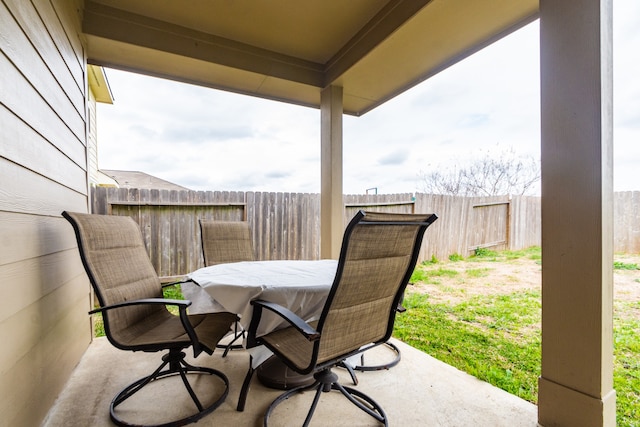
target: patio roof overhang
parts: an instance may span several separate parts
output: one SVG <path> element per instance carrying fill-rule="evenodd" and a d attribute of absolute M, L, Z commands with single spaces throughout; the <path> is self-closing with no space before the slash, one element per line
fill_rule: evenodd
<path fill-rule="evenodd" d="M 82 25 L 88 63 L 320 109 L 321 137 L 321 252 L 323 257 L 338 258 L 342 233 L 342 114 L 361 115 L 537 18 L 539 13 L 539 0 L 306 0 L 235 1 L 223 0 L 191 0 L 185 3 L 166 0 L 85 0 Z"/>
<path fill-rule="evenodd" d="M 259 2 L 217 0 L 182 2 L 167 0 L 87 0 L 84 5 L 83 31 L 87 41 L 87 58 L 89 63 L 290 103 L 320 108 L 322 89 L 332 86 L 343 87 L 343 109 L 346 114 L 361 115 L 537 18 L 538 0 L 456 0 L 356 0 L 329 2 L 325 0 L 274 0 Z"/>

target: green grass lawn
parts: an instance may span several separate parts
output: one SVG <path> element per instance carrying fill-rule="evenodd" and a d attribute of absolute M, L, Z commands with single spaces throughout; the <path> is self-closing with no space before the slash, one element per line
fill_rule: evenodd
<path fill-rule="evenodd" d="M 395 337 L 459 369 L 531 402 L 536 403 L 541 360 L 541 290 L 529 290 L 496 295 L 474 295 L 456 299 L 452 302 L 431 301 L 428 293 L 420 293 L 409 287 L 403 303 L 407 311 L 396 317 Z M 621 427 L 640 427 L 640 301 L 626 302 L 616 301 L 614 309 L 614 385 L 617 395 L 617 425 Z M 517 257 L 524 257 L 535 260 L 539 259 L 539 247 L 523 252 L 483 253 L 470 259 L 479 263 L 473 274 L 484 274 L 484 263 L 506 262 Z M 411 282 L 433 283 L 446 275 L 454 275 L 449 269 L 432 261 L 418 267 Z M 638 266 L 619 263 L 615 269 L 630 269 Z"/>
<path fill-rule="evenodd" d="M 474 297 L 462 303 L 452 305 L 444 304 L 430 304 L 428 295 L 408 293 L 403 302 L 406 312 L 396 317 L 395 337 L 453 366 L 529 401 L 537 402 L 537 380 L 540 374 L 540 334 L 530 332 L 540 320 L 540 292 L 500 296 Z"/>

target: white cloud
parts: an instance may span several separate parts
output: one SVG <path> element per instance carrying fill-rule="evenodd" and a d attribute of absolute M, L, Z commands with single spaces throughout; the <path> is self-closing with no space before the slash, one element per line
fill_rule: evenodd
<path fill-rule="evenodd" d="M 140 170 L 194 189 L 209 190 L 320 192 L 320 111 L 312 109 L 107 69 L 107 73 L 115 98 L 115 105 L 98 105 L 99 165 L 105 169 Z M 539 62 L 538 23 L 535 22 L 433 77 L 359 118 L 344 116 L 344 193 L 364 193 L 366 189 L 376 187 L 380 193 L 412 192 L 420 189 L 419 174 L 427 170 L 467 161 L 484 149 L 498 144 L 503 147 L 513 146 L 517 153 L 539 158 L 540 146 Z M 614 92 L 615 190 L 640 190 L 634 172 L 640 158 L 640 85 L 639 76 L 640 28 L 640 1 L 618 0 L 614 5 Z"/>

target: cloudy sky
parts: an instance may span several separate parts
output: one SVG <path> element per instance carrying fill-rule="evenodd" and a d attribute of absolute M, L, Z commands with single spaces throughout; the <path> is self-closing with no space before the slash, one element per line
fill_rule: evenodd
<path fill-rule="evenodd" d="M 195 190 L 320 192 L 320 111 L 115 70 L 106 69 L 115 101 L 113 105 L 98 104 L 99 168 L 142 171 Z M 361 117 L 344 116 L 344 193 L 349 194 L 363 193 L 374 187 L 380 193 L 414 192 L 423 190 L 422 175 L 435 170 L 443 171 L 455 164 L 460 165 L 488 151 L 512 149 L 519 155 L 540 158 L 539 69 L 539 26 L 537 21 L 437 75 Z M 614 0 L 614 185 L 616 191 L 640 190 L 640 180 L 635 170 L 640 163 L 640 0 Z"/>

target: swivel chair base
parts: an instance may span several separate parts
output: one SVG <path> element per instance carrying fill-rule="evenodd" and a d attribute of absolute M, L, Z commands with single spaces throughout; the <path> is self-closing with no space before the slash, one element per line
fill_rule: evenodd
<path fill-rule="evenodd" d="M 390 361 L 386 363 L 378 365 L 365 365 L 364 359 L 365 351 L 361 355 L 361 364 L 353 367 L 355 370 L 364 372 L 365 371 L 374 371 L 378 370 L 389 369 L 399 363 L 401 359 L 400 350 L 393 344 L 389 342 L 386 342 L 382 345 L 393 351 L 395 354 L 394 358 Z"/>
<path fill-rule="evenodd" d="M 286 392 L 273 401 L 265 413 L 263 426 L 268 427 L 268 420 L 275 408 L 281 403 L 296 394 L 310 390 L 317 389 L 310 409 L 303 424 L 303 427 L 308 426 L 314 413 L 322 393 L 334 390 L 340 391 L 348 400 L 360 409 L 380 422 L 386 427 L 388 427 L 388 421 L 387 416 L 381 406 L 367 395 L 359 391 L 349 387 L 345 387 L 338 383 L 338 376 L 328 368 L 322 371 L 318 372 L 314 375 L 316 380 L 312 385 L 297 387 Z"/>
<path fill-rule="evenodd" d="M 370 371 L 387 370 L 395 366 L 400 362 L 401 358 L 400 350 L 393 344 L 389 342 L 386 342 L 382 345 L 394 352 L 394 358 L 388 362 L 376 365 L 366 365 L 364 359 L 366 351 L 360 354 L 360 365 L 351 366 L 346 360 L 339 363 L 337 366 L 345 368 L 348 372 L 354 385 L 358 385 L 358 380 L 355 371 L 362 371 L 360 372 Z"/>
<path fill-rule="evenodd" d="M 206 415 L 210 413 L 222 404 L 228 395 L 229 389 L 229 382 L 227 377 L 221 372 L 214 369 L 202 367 L 198 367 L 191 365 L 184 360 L 185 353 L 179 350 L 171 350 L 162 358 L 163 362 L 151 375 L 142 378 L 127 386 L 114 397 L 110 406 L 110 415 L 111 419 L 116 425 L 128 427 L 141 426 L 138 422 L 128 422 L 120 418 L 116 413 L 117 406 L 121 404 L 151 382 L 180 374 L 183 383 L 196 407 L 198 411 L 191 415 L 177 420 L 151 425 L 147 427 L 166 427 L 181 426 L 195 422 Z M 188 374 L 212 375 L 217 377 L 224 383 L 224 390 L 221 396 L 212 403 L 204 407 L 196 395 L 187 378 Z"/>

